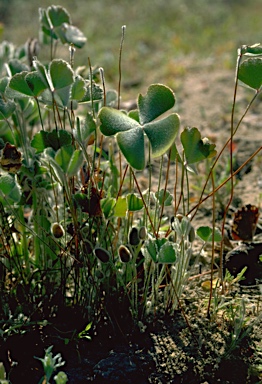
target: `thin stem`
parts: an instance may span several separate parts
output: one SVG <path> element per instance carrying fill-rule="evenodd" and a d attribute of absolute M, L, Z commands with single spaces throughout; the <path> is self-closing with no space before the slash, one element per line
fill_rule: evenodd
<path fill-rule="evenodd" d="M 171 150 L 169 150 L 168 161 L 167 169 L 166 174 L 164 190 L 163 198 L 163 202 L 162 204 L 160 213 L 159 218 L 158 226 L 157 230 L 157 234 L 159 234 L 160 226 L 161 222 L 161 218 L 163 214 L 165 204 L 165 200 L 167 188 L 169 174 L 170 166 L 170 160 Z"/>
<path fill-rule="evenodd" d="M 122 35 L 120 44 L 119 57 L 119 63 L 118 61 L 119 67 L 119 74 L 118 91 L 118 109 L 120 109 L 120 97 L 121 89 L 122 71 L 122 54 L 124 39 L 125 35 L 126 27 L 124 24 L 122 27 Z"/>
<path fill-rule="evenodd" d="M 213 286 L 214 266 L 214 257 L 215 253 L 214 246 L 215 226 L 215 193 L 213 193 L 212 206 L 212 247 L 211 264 L 210 283 L 209 299 L 208 304 L 207 313 L 207 317 L 210 318 L 210 311 L 212 296 L 213 290 Z M 212 188 L 214 192 L 215 187 L 214 182 L 213 171 L 211 174 Z"/>
<path fill-rule="evenodd" d="M 155 227 L 153 223 L 147 206 L 143 195 L 140 188 L 137 180 L 135 176 L 134 172 L 132 168 L 130 168 L 133 175 L 134 180 L 137 188 L 139 192 L 141 198 L 146 212 L 150 222 L 152 229 L 153 232 L 155 237 L 158 238 L 158 235 L 156 231 Z"/>
<path fill-rule="evenodd" d="M 104 71 L 102 67 L 99 68 L 101 80 L 102 82 L 103 92 L 104 106 L 106 106 L 106 93 L 105 80 Z"/>
<path fill-rule="evenodd" d="M 44 130 L 44 125 L 43 123 L 41 111 L 39 101 L 37 97 L 35 97 L 35 100 L 37 105 L 39 116 L 42 129 Z"/>
<path fill-rule="evenodd" d="M 248 104 L 243 114 L 237 124 L 235 129 L 233 131 L 233 121 L 235 109 L 237 91 L 238 83 L 238 74 L 241 57 L 239 54 L 238 56 L 236 68 L 235 85 L 234 92 L 232 109 L 231 114 L 231 130 L 229 139 L 226 142 L 220 151 L 215 160 L 212 166 L 206 180 L 199 200 L 203 202 L 202 198 L 207 185 L 209 179 L 213 170 L 225 149 L 232 140 L 240 126 L 243 120 L 247 114 L 253 103 L 257 97 L 259 93 L 258 89 L 255 94 L 251 100 Z M 192 217 L 193 218 L 196 214 L 200 205 L 199 203 L 189 211 L 191 212 L 195 211 Z"/>
<path fill-rule="evenodd" d="M 246 165 L 247 164 L 262 150 L 262 146 L 256 150 L 237 170 L 225 180 L 223 182 L 204 198 L 198 202 L 199 203 L 186 214 L 189 215 L 204 202 L 208 199 L 226 184 L 229 180 L 240 172 Z M 195 214 L 194 215 L 195 217 Z"/>

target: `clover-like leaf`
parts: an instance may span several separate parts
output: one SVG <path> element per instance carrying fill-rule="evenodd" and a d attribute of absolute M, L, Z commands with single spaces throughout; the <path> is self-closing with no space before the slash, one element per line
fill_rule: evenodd
<path fill-rule="evenodd" d="M 83 161 L 83 155 L 81 150 L 74 150 L 74 146 L 72 145 L 68 145 L 66 146 L 62 146 L 57 152 L 55 158 L 56 161 L 63 170 L 70 177 L 74 176 L 78 171 Z"/>
<path fill-rule="evenodd" d="M 158 257 L 157 262 L 158 260 L 158 263 L 168 264 L 172 264 L 176 262 L 177 258 L 177 246 L 175 243 L 168 241 L 166 243 L 162 245 L 159 251 Z"/>
<path fill-rule="evenodd" d="M 34 97 L 38 97 L 47 87 L 45 82 L 42 79 L 42 78 L 37 71 L 32 71 L 34 72 L 30 72 L 25 76 L 25 80 L 28 85 L 28 86 L 32 92 L 32 93 Z"/>
<path fill-rule="evenodd" d="M 238 79 L 248 86 L 256 90 L 260 90 L 262 83 L 262 58 L 250 58 L 248 59 L 243 61 L 240 65 L 238 75 Z"/>
<path fill-rule="evenodd" d="M 38 73 L 42 81 L 46 86 L 48 88 L 52 86 L 50 76 L 49 76 L 45 67 L 41 62 L 36 59 L 34 59 L 33 62 L 33 66 Z"/>
<path fill-rule="evenodd" d="M 47 13 L 49 21 L 51 27 L 54 28 L 63 24 L 63 23 L 67 23 L 71 24 L 71 21 L 70 16 L 66 9 L 60 6 L 57 6 L 53 5 L 47 8 Z"/>
<path fill-rule="evenodd" d="M 121 151 L 127 160 L 130 165 L 134 168 L 138 170 L 143 170 L 145 166 L 145 156 L 144 139 L 144 135 L 143 131 L 140 127 L 136 127 L 124 132 L 119 132 L 116 136 L 119 147 Z"/>
<path fill-rule="evenodd" d="M 71 96 L 70 96 L 72 100 L 82 100 L 85 95 L 87 90 L 86 86 L 85 81 L 82 77 L 78 76 L 74 79 L 74 82 L 71 89 Z"/>
<path fill-rule="evenodd" d="M 162 120 L 158 120 L 144 125 L 144 130 L 150 142 L 152 150 L 152 157 L 158 157 L 162 155 L 170 148 L 174 141 L 178 132 L 179 128 L 180 122 L 179 118 L 177 114 L 172 114 Z"/>
<path fill-rule="evenodd" d="M 61 89 L 70 86 L 73 82 L 74 81 L 73 76 L 73 71 L 70 66 L 67 62 L 61 59 L 55 59 L 50 63 L 49 70 L 49 71 L 53 86 L 55 90 Z"/>
<path fill-rule="evenodd" d="M 208 242 L 212 241 L 212 236 L 213 238 L 212 232 L 213 234 L 213 230 L 211 227 L 207 226 L 202 226 L 198 228 L 196 232 L 199 238 L 203 240 L 204 242 Z M 215 228 L 214 237 L 214 241 L 217 242 L 221 241 L 222 239 L 221 231 L 217 228 Z"/>
<path fill-rule="evenodd" d="M 114 215 L 117 217 L 124 217 L 126 216 L 127 208 L 127 199 L 125 197 L 121 196 L 117 198 L 116 204 L 114 210 Z"/>
<path fill-rule="evenodd" d="M 28 73 L 27 71 L 23 71 L 14 75 L 11 79 L 9 83 L 9 87 L 13 90 L 14 90 L 22 94 L 27 96 L 31 96 L 33 95 L 32 91 L 26 81 L 25 78 Z"/>
<path fill-rule="evenodd" d="M 141 210 L 144 206 L 142 199 L 135 194 L 133 193 L 127 195 L 127 205 L 128 211 L 132 211 L 132 212 Z"/>
<path fill-rule="evenodd" d="M 82 48 L 85 44 L 87 40 L 83 33 L 76 27 L 67 23 L 63 23 L 62 25 L 54 29 L 56 35 L 57 35 L 63 44 L 72 44 L 76 47 L 78 48 Z"/>
<path fill-rule="evenodd" d="M 168 87 L 161 84 L 154 84 L 149 87 L 146 96 L 139 95 L 138 100 L 138 105 L 140 121 L 141 124 L 145 124 L 150 122 L 164 113 L 173 107 L 175 103 L 175 96 L 172 90 Z"/>
<path fill-rule="evenodd" d="M 43 130 L 35 134 L 31 142 L 31 146 L 36 149 L 36 153 L 40 153 L 44 151 L 44 149 L 48 148 L 49 147 L 53 148 L 55 151 L 64 146 L 70 145 L 72 142 L 72 137 L 70 133 L 64 130 L 54 130 L 50 132 L 44 131 Z"/>
<path fill-rule="evenodd" d="M 155 196 L 159 202 L 160 205 L 169 206 L 172 204 L 173 197 L 172 197 L 171 193 L 167 190 L 161 189 L 161 190 L 156 192 L 155 195 Z"/>
<path fill-rule="evenodd" d="M 148 239 L 145 243 L 145 248 L 147 252 L 155 263 L 159 262 L 158 261 L 159 256 L 159 252 L 161 248 L 168 240 L 166 238 L 162 238 L 160 239 Z"/>
<path fill-rule="evenodd" d="M 6 201 L 2 200 L 1 195 L 3 194 L 9 204 L 17 203 L 20 201 L 21 197 L 21 189 L 18 183 L 17 182 L 15 175 L 5 174 L 1 176 L 0 177 L 0 200 L 3 204 Z"/>
<path fill-rule="evenodd" d="M 16 91 L 22 94 L 23 95 L 37 97 L 46 89 L 46 83 L 42 82 L 42 78 L 37 71 L 31 72 L 24 71 L 14 75 L 10 81 L 9 86 L 11 89 Z"/>
<path fill-rule="evenodd" d="M 216 155 L 215 144 L 210 144 L 207 138 L 201 139 L 201 135 L 198 129 L 194 127 L 195 128 L 186 128 L 181 134 L 181 141 L 185 152 L 186 164 L 193 164 L 198 162 L 204 159 L 212 157 Z"/>
<path fill-rule="evenodd" d="M 138 104 L 139 110 L 132 112 L 128 115 L 120 111 L 107 107 L 102 107 L 98 115 L 101 123 L 100 129 L 103 134 L 107 136 L 111 136 L 116 135 L 117 140 L 119 147 L 129 164 L 136 169 L 141 170 L 146 166 L 145 158 L 144 133 L 148 137 L 152 150 L 152 157 L 157 157 L 163 155 L 172 145 L 179 129 L 179 118 L 177 114 L 173 114 L 160 120 L 152 121 L 171 108 L 175 102 L 175 98 L 173 93 L 170 88 L 160 84 L 150 85 L 146 96 L 140 95 Z"/>

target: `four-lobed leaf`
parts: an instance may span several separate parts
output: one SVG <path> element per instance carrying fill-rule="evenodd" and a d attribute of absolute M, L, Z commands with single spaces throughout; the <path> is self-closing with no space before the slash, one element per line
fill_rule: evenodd
<path fill-rule="evenodd" d="M 155 84 L 150 86 L 145 96 L 140 95 L 138 99 L 138 112 L 127 114 L 112 108 L 107 107 L 103 107 L 100 111 L 98 116 L 100 120 L 100 130 L 106 136 L 116 136 L 117 142 L 121 151 L 130 165 L 135 169 L 140 170 L 144 169 L 146 163 L 144 135 L 146 135 L 150 143 L 152 151 L 152 157 L 158 157 L 164 154 L 172 145 L 175 139 L 179 129 L 180 120 L 178 115 L 174 113 L 162 119 L 155 120 L 175 105 L 175 97 L 170 88 L 160 84 Z"/>

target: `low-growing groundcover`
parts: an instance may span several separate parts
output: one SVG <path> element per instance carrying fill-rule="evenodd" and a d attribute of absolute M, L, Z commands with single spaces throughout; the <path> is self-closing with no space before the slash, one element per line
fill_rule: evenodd
<path fill-rule="evenodd" d="M 183 128 L 176 106 L 176 96 L 169 86 L 157 83 L 149 85 L 146 93 L 137 95 L 136 109 L 123 111 L 121 103 L 121 59 L 125 30 L 123 25 L 120 46 L 118 91 L 106 89 L 106 69 L 87 65 L 74 68 L 74 57 L 86 42 L 86 37 L 73 23 L 70 15 L 62 6 L 52 6 L 39 9 L 41 44 L 48 49 L 50 60 L 42 62 L 37 40 L 29 40 L 22 48 L 3 41 L 1 45 L 0 117 L 1 172 L 0 177 L 1 240 L 0 245 L 1 321 L 0 382 L 64 382 L 211 383 L 258 383 L 261 379 L 261 269 L 258 214 L 256 190 L 260 165 L 260 145 L 256 140 L 251 143 L 238 131 L 243 127 L 250 130 L 244 119 L 251 114 L 256 139 L 258 127 L 256 105 L 260 98 L 262 80 L 261 49 L 259 44 L 239 47 L 237 57 L 233 105 L 229 120 L 221 118 L 221 125 L 228 125 L 226 140 L 214 143 L 203 135 L 201 129 L 194 126 Z M 69 48 L 68 61 L 55 56 L 59 45 Z M 237 99 L 240 83 L 250 89 L 241 100 Z M 252 189 L 247 201 L 243 189 L 248 189 L 245 179 Z M 217 84 L 213 92 L 217 103 L 219 94 Z M 229 213 L 244 205 L 234 217 Z M 236 234 L 241 246 L 237 247 Z"/>

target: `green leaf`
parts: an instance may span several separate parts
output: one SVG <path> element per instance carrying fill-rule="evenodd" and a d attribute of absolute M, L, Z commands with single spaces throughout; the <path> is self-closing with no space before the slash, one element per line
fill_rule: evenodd
<path fill-rule="evenodd" d="M 163 238 L 161 239 L 151 239 L 147 240 L 145 244 L 145 248 L 148 253 L 151 257 L 154 262 L 156 263 L 158 262 L 159 252 L 161 248 L 167 241 L 167 239 Z"/>
<path fill-rule="evenodd" d="M 68 377 L 66 373 L 62 371 L 60 371 L 55 375 L 54 379 L 56 383 L 57 384 L 66 384 L 68 381 Z M 89 338 L 90 339 L 91 339 L 90 335 Z"/>
<path fill-rule="evenodd" d="M 36 59 L 34 60 L 33 61 L 33 65 L 35 69 L 39 75 L 42 81 L 46 86 L 48 88 L 52 87 L 51 80 L 44 65 Z"/>
<path fill-rule="evenodd" d="M 42 79 L 42 76 L 36 71 L 32 72 L 30 72 L 25 76 L 25 80 L 28 85 L 28 86 L 32 92 L 33 96 L 37 97 L 47 88 L 46 81 L 45 83 Z"/>
<path fill-rule="evenodd" d="M 151 123 L 145 124 L 144 130 L 150 142 L 152 149 L 152 157 L 158 157 L 164 154 L 172 145 L 177 135 L 179 128 L 180 122 L 179 118 L 177 114 L 172 114 L 167 117 L 161 120 L 156 121 Z"/>
<path fill-rule="evenodd" d="M 46 84 L 42 81 L 42 78 L 37 71 L 31 72 L 23 71 L 13 76 L 11 80 L 10 79 L 9 87 L 14 90 L 21 93 L 22 94 L 28 96 L 32 96 L 36 97 L 40 95 L 46 88 Z"/>
<path fill-rule="evenodd" d="M 0 79 L 0 91 L 3 95 L 5 93 L 7 86 L 9 82 L 9 78 L 6 76 Z"/>
<path fill-rule="evenodd" d="M 67 62 L 61 59 L 55 59 L 50 63 L 49 70 L 49 71 L 53 86 L 55 90 L 61 89 L 67 87 L 72 84 L 74 80 L 73 77 L 73 71 L 70 66 Z"/>
<path fill-rule="evenodd" d="M 0 176 L 0 189 L 5 195 L 9 195 L 13 189 L 16 184 L 14 176 L 7 174 L 5 174 Z"/>
<path fill-rule="evenodd" d="M 36 149 L 36 153 L 40 153 L 44 151 L 44 149 L 50 146 L 48 139 L 49 132 L 43 131 L 43 130 L 35 134 L 31 142 L 31 146 Z"/>
<path fill-rule="evenodd" d="M 91 84 L 88 84 L 86 93 L 81 102 L 90 102 L 91 100 L 96 101 L 102 100 L 103 98 L 103 89 L 99 86 L 93 82 L 91 88 Z"/>
<path fill-rule="evenodd" d="M 154 240 L 149 239 L 146 243 L 145 246 L 145 248 L 148 253 L 151 257 L 152 259 L 155 263 L 157 262 L 158 250 L 156 246 L 156 244 Z"/>
<path fill-rule="evenodd" d="M 175 96 L 172 90 L 168 87 L 161 84 L 154 84 L 149 87 L 146 96 L 139 95 L 138 100 L 138 105 L 140 120 L 140 124 L 145 124 L 150 122 L 164 113 L 173 107 L 175 103 Z"/>
<path fill-rule="evenodd" d="M 76 47 L 78 48 L 82 48 L 85 44 L 87 40 L 83 33 L 76 27 L 67 23 L 63 23 L 63 24 L 54 30 L 56 35 L 57 35 L 63 44 L 72 44 Z"/>
<path fill-rule="evenodd" d="M 60 148 L 57 152 L 55 156 L 55 159 L 56 161 L 66 174 L 68 167 L 69 163 L 71 159 L 74 149 L 73 145 L 67 145 L 69 146 L 64 146 Z"/>
<path fill-rule="evenodd" d="M 117 90 L 109 89 L 110 90 L 106 91 L 106 106 L 110 107 L 114 107 L 117 104 L 118 94 L 116 91 Z"/>
<path fill-rule="evenodd" d="M 205 242 L 213 241 L 212 240 L 212 235 L 213 231 L 211 227 L 205 226 L 201 226 L 196 230 L 197 236 Z M 218 228 L 215 228 L 214 239 L 215 242 L 218 242 L 222 240 L 222 236 L 221 233 Z"/>
<path fill-rule="evenodd" d="M 155 193 L 155 195 L 161 206 L 164 204 L 164 206 L 170 206 L 172 203 L 173 198 L 171 194 L 168 190 L 161 189 L 160 191 Z"/>
<path fill-rule="evenodd" d="M 25 80 L 26 75 L 30 72 L 24 71 L 19 73 L 18 73 L 13 76 L 10 81 L 9 86 L 12 89 L 23 94 L 23 95 L 32 96 L 33 94 L 32 90 L 30 89 L 28 84 Z"/>
<path fill-rule="evenodd" d="M 13 112 L 14 112 L 16 108 L 16 104 L 12 101 L 10 100 L 4 101 L 0 96 L 0 120 L 4 120 L 11 116 Z"/>
<path fill-rule="evenodd" d="M 39 10 L 39 21 L 43 31 L 47 33 L 48 33 L 47 30 L 48 32 L 51 28 L 50 22 L 48 18 L 46 9 L 44 9 L 40 7 Z"/>
<path fill-rule="evenodd" d="M 212 157 L 216 155 L 216 151 L 214 149 L 216 144 L 210 144 L 207 138 L 201 139 L 200 131 L 196 128 L 186 128 L 181 134 L 181 141 L 184 149 L 186 161 L 187 164 L 192 164 L 200 161 L 204 159 Z"/>
<path fill-rule="evenodd" d="M 127 212 L 127 201 L 125 197 L 118 197 L 114 210 L 114 215 L 117 217 L 125 217 Z"/>
<path fill-rule="evenodd" d="M 180 155 L 177 149 L 176 144 L 175 142 L 174 142 L 171 147 L 170 160 L 173 161 L 177 161 L 181 163 L 182 163 L 182 160 Z"/>
<path fill-rule="evenodd" d="M 57 101 L 57 104 L 61 107 L 67 107 L 70 99 L 71 87 L 72 86 L 68 86 L 61 89 L 57 89 L 55 92 L 55 97 Z"/>
<path fill-rule="evenodd" d="M 118 145 L 121 151 L 125 157 L 128 163 L 134 168 L 138 170 L 143 170 L 145 166 L 145 156 L 144 139 L 144 135 L 143 131 L 140 127 L 136 127 L 138 128 L 131 129 L 125 132 L 121 132 L 116 135 Z"/>
<path fill-rule="evenodd" d="M 101 199 L 100 204 L 101 202 L 101 208 L 104 215 L 106 219 L 108 219 L 113 216 L 114 212 L 114 209 L 116 201 L 115 199 L 111 197 L 106 197 L 108 198 Z"/>
<path fill-rule="evenodd" d="M 8 382 L 9 381 L 5 380 L 6 379 L 6 375 L 5 368 L 3 362 L 0 362 L 0 383 L 3 384 L 8 384 Z"/>
<path fill-rule="evenodd" d="M 30 70 L 28 66 L 20 61 L 21 60 L 15 59 L 13 59 L 9 61 L 8 64 L 9 71 L 11 74 L 13 76 L 18 73 L 26 71 L 28 72 Z"/>
<path fill-rule="evenodd" d="M 79 170 L 83 162 L 84 158 L 83 159 L 83 154 L 81 150 L 75 150 L 72 155 L 69 163 L 67 169 L 67 173 L 69 177 L 71 177 L 75 175 Z M 67 147 L 62 147 L 65 148 Z"/>
<path fill-rule="evenodd" d="M 74 149 L 73 145 L 62 146 L 56 153 L 55 159 L 58 164 L 66 174 L 70 177 L 74 176 L 79 170 L 80 166 L 82 165 L 83 159 L 83 155 L 81 150 L 74 150 Z"/>
<path fill-rule="evenodd" d="M 243 83 L 256 90 L 259 90 L 262 84 L 262 58 L 249 58 L 241 63 L 239 69 L 238 75 L 238 79 L 243 82 Z"/>
<path fill-rule="evenodd" d="M 71 89 L 71 96 L 70 96 L 72 100 L 82 100 L 86 92 L 86 86 L 85 81 L 82 77 L 78 76 L 74 79 L 74 82 Z"/>
<path fill-rule="evenodd" d="M 260 43 L 257 43 L 250 46 L 245 45 L 241 47 L 241 53 L 247 56 L 256 55 L 261 55 L 262 53 L 262 47 Z"/>
<path fill-rule="evenodd" d="M 16 177 L 13 175 L 7 174 L 5 174 L 0 176 L 0 191 L 4 194 L 7 199 L 9 203 L 19 203 L 19 202 L 21 198 L 21 190 L 19 185 L 16 181 Z"/>
<path fill-rule="evenodd" d="M 47 132 L 43 130 L 35 134 L 31 142 L 31 146 L 36 149 L 36 153 L 40 153 L 44 151 L 44 149 L 48 148 L 49 147 L 53 148 L 54 150 L 58 150 L 60 147 L 70 145 L 72 142 L 72 137 L 70 133 L 64 130 L 60 130 L 58 131 L 54 130 L 50 132 Z"/>
<path fill-rule="evenodd" d="M 60 147 L 70 145 L 72 142 L 72 137 L 70 133 L 64 130 L 58 130 L 58 132 L 55 128 L 54 130 L 48 133 L 48 139 L 50 148 L 51 147 L 55 150 L 59 149 Z"/>
<path fill-rule="evenodd" d="M 158 263 L 171 264 L 176 262 L 177 256 L 177 247 L 175 243 L 167 241 L 166 243 L 161 246 L 158 256 Z"/>
<path fill-rule="evenodd" d="M 57 6 L 53 5 L 47 8 L 47 14 L 50 22 L 49 25 L 50 25 L 54 28 L 63 24 L 64 23 L 72 24 L 71 23 L 71 21 L 70 16 L 66 9 L 60 6 Z"/>
<path fill-rule="evenodd" d="M 128 211 L 133 212 L 141 210 L 144 206 L 142 199 L 136 195 L 132 193 L 127 195 L 127 203 Z"/>
<path fill-rule="evenodd" d="M 140 119 L 139 121 L 139 113 L 138 109 L 134 110 L 131 110 L 128 114 L 128 116 L 135 120 L 139 123 Z"/>
<path fill-rule="evenodd" d="M 111 136 L 123 131 L 128 131 L 128 130 L 136 128 L 141 127 L 140 124 L 122 112 L 118 110 L 108 107 L 102 107 L 100 111 L 99 110 L 98 119 L 99 117 L 101 123 L 100 128 L 101 132 L 106 136 Z"/>
<path fill-rule="evenodd" d="M 96 131 L 96 124 L 94 120 L 92 115 L 89 113 L 87 113 L 85 120 L 80 123 L 78 122 L 77 128 L 76 135 L 77 140 L 82 144 L 86 142 L 86 141 L 92 133 Z"/>

